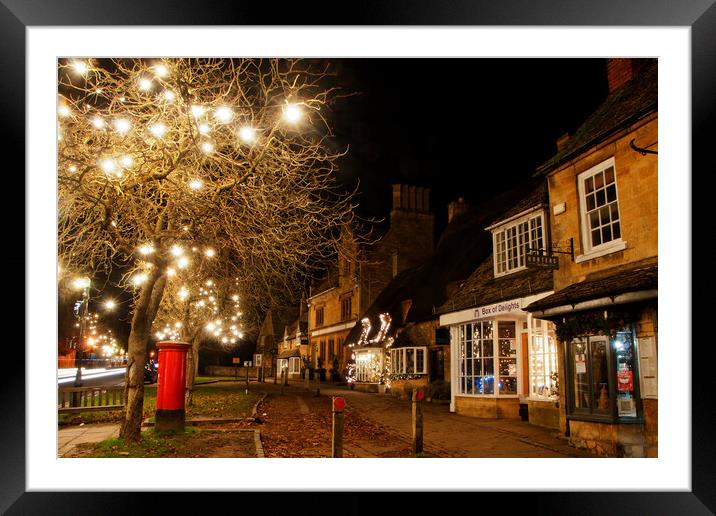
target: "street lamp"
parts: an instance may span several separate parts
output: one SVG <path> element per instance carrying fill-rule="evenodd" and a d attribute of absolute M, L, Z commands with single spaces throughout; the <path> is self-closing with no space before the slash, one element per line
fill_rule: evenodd
<path fill-rule="evenodd" d="M 78 343 L 75 358 L 77 371 L 74 383 L 74 387 L 82 387 L 82 381 L 81 367 L 82 363 L 82 345 L 84 337 L 85 327 L 88 316 L 89 298 L 89 290 L 91 283 L 90 279 L 86 277 L 78 278 L 74 281 L 74 287 L 79 290 L 82 289 L 82 300 L 78 307 L 76 303 L 75 314 L 79 319 L 80 326 Z"/>

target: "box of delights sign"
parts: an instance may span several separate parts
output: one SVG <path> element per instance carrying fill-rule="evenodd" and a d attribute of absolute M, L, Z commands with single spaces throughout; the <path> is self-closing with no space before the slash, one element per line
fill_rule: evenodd
<path fill-rule="evenodd" d="M 480 318 L 491 317 L 503 314 L 521 311 L 521 304 L 520 300 L 513 300 L 515 301 L 510 301 L 492 304 L 477 308 L 474 312 L 474 318 Z"/>

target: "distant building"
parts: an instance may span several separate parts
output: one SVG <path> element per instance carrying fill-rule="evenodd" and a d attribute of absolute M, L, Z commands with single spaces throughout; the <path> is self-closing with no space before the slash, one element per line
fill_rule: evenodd
<path fill-rule="evenodd" d="M 433 215 L 430 210 L 430 189 L 406 185 L 393 185 L 393 200 L 389 226 L 375 244 L 370 247 L 351 243 L 351 236 L 346 233 L 344 247 L 349 250 L 347 256 L 339 256 L 336 262 L 330 266 L 324 278 L 311 289 L 309 299 L 309 350 L 307 355 L 311 368 L 325 369 L 332 378 L 345 378 L 349 356 L 345 352 L 345 338 L 365 310 L 392 279 L 403 271 L 415 266 L 429 258 L 433 251 L 434 227 Z"/>

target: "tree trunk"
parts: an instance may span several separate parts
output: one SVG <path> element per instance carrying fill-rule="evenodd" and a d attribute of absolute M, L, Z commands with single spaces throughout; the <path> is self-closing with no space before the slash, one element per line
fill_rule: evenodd
<path fill-rule="evenodd" d="M 193 396 L 194 384 L 198 369 L 198 357 L 200 340 L 196 335 L 191 341 L 191 351 L 188 353 L 187 358 L 185 402 L 186 406 L 191 406 L 193 403 Z"/>
<path fill-rule="evenodd" d="M 121 426 L 119 435 L 127 442 L 138 442 L 141 437 L 141 427 L 143 411 L 144 385 L 144 366 L 146 361 L 147 349 L 151 326 L 159 306 L 165 285 L 165 279 L 156 269 L 154 273 L 149 277 L 142 290 L 134 310 L 128 342 L 128 363 L 125 384 L 125 418 Z"/>

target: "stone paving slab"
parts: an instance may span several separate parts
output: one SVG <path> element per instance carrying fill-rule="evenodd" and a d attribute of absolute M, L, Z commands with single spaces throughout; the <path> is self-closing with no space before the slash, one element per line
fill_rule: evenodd
<path fill-rule="evenodd" d="M 95 443 L 100 442 L 106 439 L 119 437 L 120 424 L 86 424 L 84 425 L 58 429 L 58 457 L 67 457 L 76 445 L 86 443 Z"/>

